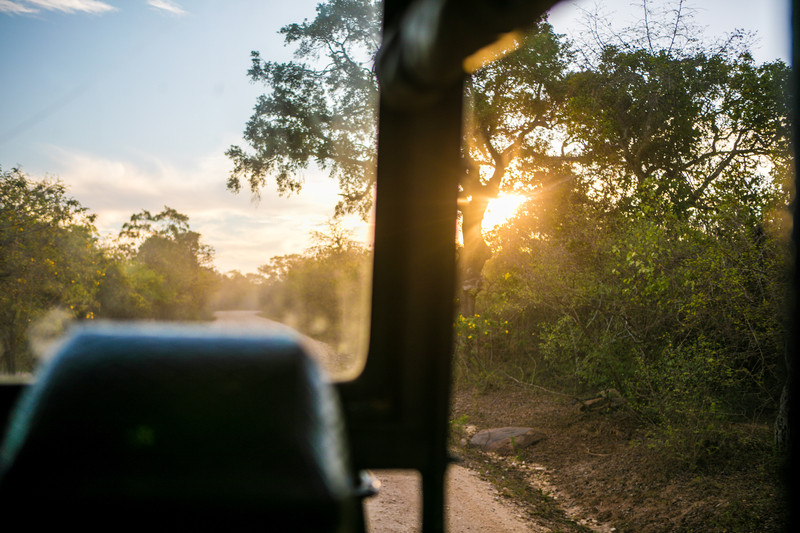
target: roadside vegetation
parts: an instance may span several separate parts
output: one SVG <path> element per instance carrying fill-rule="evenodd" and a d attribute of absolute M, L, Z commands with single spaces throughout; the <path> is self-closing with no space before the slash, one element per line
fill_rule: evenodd
<path fill-rule="evenodd" d="M 590 531 L 647 532 L 788 532 L 787 515 L 790 508 L 782 484 L 782 458 L 772 447 L 772 425 L 761 422 L 719 424 L 719 432 L 731 440 L 731 450 L 721 455 L 704 448 L 705 457 L 714 456 L 700 468 L 687 466 L 684 459 L 675 455 L 657 429 L 644 422 L 629 407 L 584 412 L 574 399 L 510 381 L 494 386 L 491 391 L 477 392 L 472 388 L 456 387 L 452 408 L 452 453 L 497 486 L 505 496 L 525 505 L 533 523 L 543 523 L 554 531 Z M 543 440 L 527 448 L 496 454 L 466 446 L 470 427 L 486 428 L 508 426 L 531 426 L 546 436 Z"/>
<path fill-rule="evenodd" d="M 212 266 L 213 250 L 202 242 L 200 235 L 190 229 L 188 217 L 168 207 L 156 215 L 144 210 L 135 214 L 123 226 L 115 239 L 101 240 L 94 226 L 95 215 L 70 196 L 62 183 L 51 180 L 35 180 L 17 168 L 0 171 L 0 373 L 32 372 L 36 362 L 30 341 L 30 334 L 57 335 L 70 320 L 84 321 L 103 318 L 122 319 L 198 320 L 210 317 L 207 300 L 219 277 Z"/>
<path fill-rule="evenodd" d="M 54 338 L 71 322 L 103 319 L 197 321 L 211 320 L 216 309 L 249 309 L 261 311 L 263 315 L 291 326 L 333 347 L 340 353 L 355 359 L 363 334 L 351 333 L 363 330 L 371 254 L 368 248 L 353 241 L 337 220 L 331 221 L 326 231 L 312 233 L 313 246 L 301 254 L 274 257 L 255 273 L 219 272 L 213 266 L 214 251 L 190 225 L 189 217 L 169 207 L 155 214 L 145 210 L 133 214 L 114 238 L 102 239 L 94 226 L 95 215 L 69 195 L 63 183 L 49 179 L 35 180 L 17 168 L 0 171 L 0 374 L 30 373 L 37 363 L 34 347 L 39 336 Z M 361 313 L 344 311 L 358 308 Z"/>

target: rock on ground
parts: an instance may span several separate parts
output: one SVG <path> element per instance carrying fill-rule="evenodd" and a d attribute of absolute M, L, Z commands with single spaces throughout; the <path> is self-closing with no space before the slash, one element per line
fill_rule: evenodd
<path fill-rule="evenodd" d="M 528 427 L 504 427 L 500 428 L 487 429 L 479 431 L 471 438 L 470 445 L 474 447 L 479 447 L 485 451 L 510 453 L 536 443 L 545 438 L 544 434 Z"/>

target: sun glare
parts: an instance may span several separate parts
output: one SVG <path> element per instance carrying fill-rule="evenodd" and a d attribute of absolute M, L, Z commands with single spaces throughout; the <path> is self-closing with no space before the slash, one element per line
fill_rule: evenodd
<path fill-rule="evenodd" d="M 482 224 L 482 228 L 484 232 L 490 231 L 496 227 L 502 224 L 512 216 L 526 199 L 524 195 L 508 194 L 502 194 L 489 202 Z"/>

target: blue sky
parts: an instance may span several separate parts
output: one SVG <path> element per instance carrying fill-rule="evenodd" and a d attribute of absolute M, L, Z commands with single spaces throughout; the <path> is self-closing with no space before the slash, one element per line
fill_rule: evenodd
<path fill-rule="evenodd" d="M 217 251 L 215 264 L 223 272 L 234 268 L 251 272 L 274 255 L 300 251 L 308 246 L 307 233 L 321 228 L 336 203 L 335 183 L 314 171 L 306 172 L 306 189 L 298 196 L 279 199 L 269 187 L 258 204 L 252 203 L 248 194 L 233 195 L 224 190 L 230 164 L 223 152 L 232 144 L 240 144 L 243 127 L 262 88 L 248 83 L 249 51 L 258 50 L 272 61 L 292 58 L 277 31 L 283 25 L 313 17 L 317 0 L 227 0 L 148 0 L 0 0 L 0 164 L 5 170 L 18 165 L 33 177 L 55 176 L 67 184 L 72 195 L 98 215 L 98 228 L 104 233 L 116 232 L 129 215 L 144 208 L 157 212 L 165 204 L 191 216 L 191 223 Z M 737 27 L 757 31 L 761 38 L 756 54 L 757 60 L 788 59 L 788 9 L 786 1 L 730 1 L 694 2 L 697 22 L 708 35 L 719 35 Z M 604 2 L 604 10 L 616 24 L 625 24 L 628 0 Z M 575 8 L 566 3 L 551 18 L 558 32 L 571 32 L 565 21 L 574 19 Z M 350 221 L 360 238 L 367 238 L 369 226 Z M 589 10 L 595 2 L 581 2 Z"/>

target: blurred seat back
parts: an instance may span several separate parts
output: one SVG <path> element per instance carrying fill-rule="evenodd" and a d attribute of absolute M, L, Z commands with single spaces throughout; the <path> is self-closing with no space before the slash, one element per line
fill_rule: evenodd
<path fill-rule="evenodd" d="M 28 526 L 78 524 L 82 529 L 191 528 L 196 530 L 271 529 L 287 520 L 294 530 L 328 531 L 341 529 L 353 507 L 350 471 L 339 406 L 333 390 L 304 349 L 300 338 L 284 332 L 234 334 L 188 326 L 142 325 L 137 326 L 103 325 L 79 330 L 67 340 L 20 401 L 11 418 L 0 455 L 0 507 L 4 516 L 16 516 Z"/>

